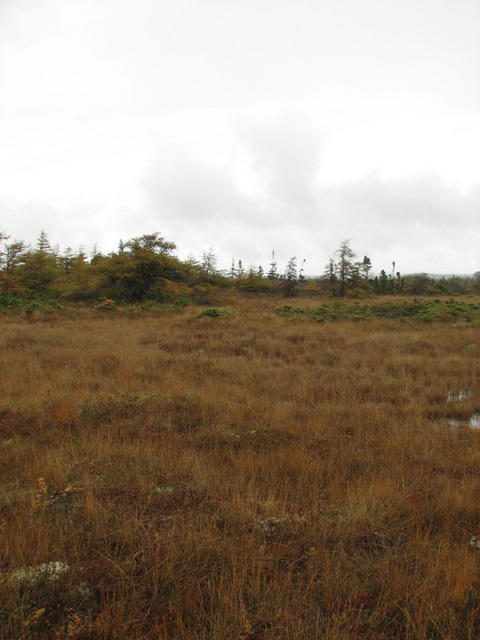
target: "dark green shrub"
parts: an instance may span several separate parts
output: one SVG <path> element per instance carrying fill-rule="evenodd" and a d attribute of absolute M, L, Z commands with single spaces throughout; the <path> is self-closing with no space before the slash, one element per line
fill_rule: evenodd
<path fill-rule="evenodd" d="M 212 318 L 225 317 L 231 317 L 232 313 L 229 311 L 216 308 L 212 308 L 202 311 L 199 315 L 199 317 L 208 317 Z"/>

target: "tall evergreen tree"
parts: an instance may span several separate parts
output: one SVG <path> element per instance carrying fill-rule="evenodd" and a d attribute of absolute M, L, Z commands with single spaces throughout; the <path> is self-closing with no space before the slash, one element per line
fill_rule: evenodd
<path fill-rule="evenodd" d="M 231 279 L 235 279 L 237 274 L 234 257 L 232 257 L 232 262 L 230 271 L 229 276 Z"/>
<path fill-rule="evenodd" d="M 299 282 L 304 282 L 306 279 L 304 275 L 304 266 L 306 261 L 305 257 L 302 262 L 301 269 L 300 267 L 298 278 Z"/>
<path fill-rule="evenodd" d="M 340 247 L 336 252 L 337 257 L 336 268 L 336 273 L 339 283 L 339 293 L 341 297 L 345 296 L 347 291 L 353 284 L 358 273 L 359 268 L 358 264 L 353 261 L 356 255 L 350 246 L 350 240 L 348 239 L 342 241 Z"/>
<path fill-rule="evenodd" d="M 237 264 L 237 277 L 240 278 L 244 278 L 246 275 L 245 269 L 244 269 L 242 260 L 240 259 Z"/>
<path fill-rule="evenodd" d="M 325 267 L 322 280 L 328 284 L 330 290 L 331 296 L 335 295 L 337 280 L 334 258 L 330 257 L 328 262 Z"/>
<path fill-rule="evenodd" d="M 44 253 L 50 253 L 52 250 L 50 242 L 46 233 L 43 229 L 39 235 L 37 239 L 37 251 Z"/>
<path fill-rule="evenodd" d="M 296 265 L 297 258 L 294 256 L 288 261 L 283 279 L 280 286 L 284 296 L 288 297 L 292 297 L 296 295 L 298 288 L 298 282 L 297 263 Z"/>
<path fill-rule="evenodd" d="M 285 272 L 285 279 L 293 281 L 297 281 L 297 267 L 296 263 L 297 259 L 295 256 L 288 261 Z"/>
<path fill-rule="evenodd" d="M 217 273 L 217 268 L 218 258 L 212 246 L 206 251 L 202 252 L 202 260 L 201 265 L 204 272 L 209 279 Z"/>
<path fill-rule="evenodd" d="M 267 279 L 273 280 L 278 278 L 277 266 L 277 262 L 275 260 L 275 252 L 276 251 L 272 250 L 272 261 L 270 264 L 270 269 L 267 275 Z"/>
<path fill-rule="evenodd" d="M 365 255 L 361 264 L 361 271 L 366 281 L 368 281 L 370 272 L 372 267 L 371 260 L 368 256 Z"/>

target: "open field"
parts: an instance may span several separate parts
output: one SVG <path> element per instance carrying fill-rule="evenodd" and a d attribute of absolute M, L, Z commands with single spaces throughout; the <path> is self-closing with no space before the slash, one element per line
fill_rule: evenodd
<path fill-rule="evenodd" d="M 480 330 L 463 316 L 454 321 L 434 310 L 422 321 L 399 317 L 333 321 L 329 309 L 320 317 L 266 300 L 238 303 L 231 315 L 199 318 L 200 308 L 189 307 L 174 313 L 135 314 L 78 312 L 52 314 L 50 318 L 6 314 L 0 318 L 0 638 L 180 640 L 395 639 L 463 640 L 480 638 Z"/>

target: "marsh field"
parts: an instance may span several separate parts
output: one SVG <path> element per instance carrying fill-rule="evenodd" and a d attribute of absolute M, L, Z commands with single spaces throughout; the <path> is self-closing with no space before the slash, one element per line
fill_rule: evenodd
<path fill-rule="evenodd" d="M 426 315 L 359 313 L 353 300 L 333 311 L 314 312 L 320 302 L 301 299 L 285 306 L 282 300 L 242 299 L 224 307 L 229 311 L 199 315 L 204 308 L 190 306 L 179 310 L 99 311 L 80 309 L 0 315 L 0 638 L 5 639 L 265 640 L 358 639 L 475 639 L 480 637 L 480 326 L 474 317 L 478 302 L 469 300 L 469 316 L 460 302 L 438 301 Z"/>

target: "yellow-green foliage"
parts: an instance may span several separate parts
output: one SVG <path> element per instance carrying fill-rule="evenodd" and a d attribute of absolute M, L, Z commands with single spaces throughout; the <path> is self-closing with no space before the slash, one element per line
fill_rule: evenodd
<path fill-rule="evenodd" d="M 106 299 L 101 302 L 95 305 L 94 307 L 94 311 L 99 312 L 114 312 L 118 311 L 118 308 L 114 300 L 110 299 Z"/>
<path fill-rule="evenodd" d="M 394 319 L 320 323 L 277 313 L 274 301 L 237 302 L 234 315 L 214 318 L 200 317 L 200 308 L 189 305 L 181 315 L 67 314 L 33 323 L 14 315 L 0 316 L 0 638 L 256 639 L 474 639 L 480 637 L 480 434 L 473 419 L 480 411 L 480 329 L 447 323 L 402 323 Z"/>

